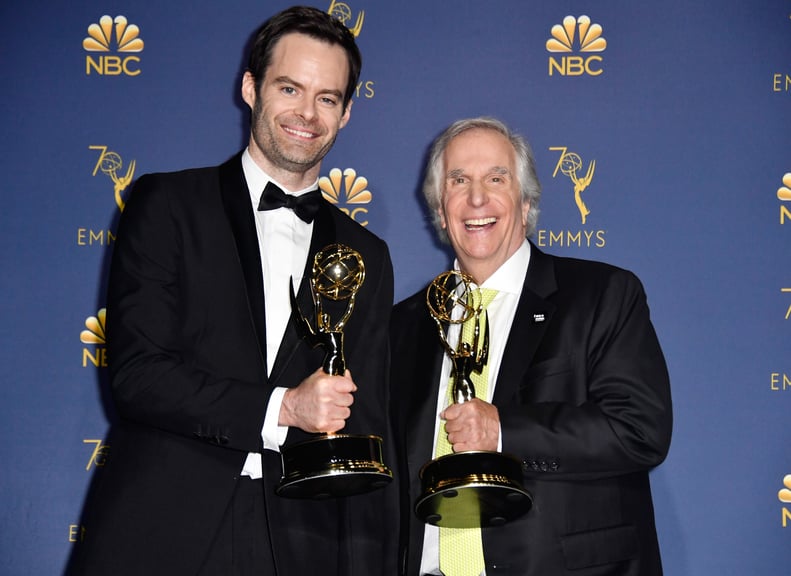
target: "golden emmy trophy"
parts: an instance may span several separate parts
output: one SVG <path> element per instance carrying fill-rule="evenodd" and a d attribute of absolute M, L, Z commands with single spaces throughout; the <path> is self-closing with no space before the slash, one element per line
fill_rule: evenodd
<path fill-rule="evenodd" d="M 441 456 L 425 464 L 420 471 L 422 493 L 415 505 L 415 513 L 424 522 L 445 528 L 470 528 L 502 525 L 526 513 L 532 507 L 532 497 L 522 486 L 523 479 L 521 463 L 517 458 L 496 451 L 466 451 Z M 481 317 L 487 313 L 483 309 L 481 293 L 470 276 L 458 271 L 448 271 L 436 277 L 427 289 L 427 302 L 430 313 L 437 326 L 440 339 L 452 362 L 451 397 L 455 404 L 475 399 L 475 388 L 470 377 L 473 372 L 481 373 L 487 362 L 489 349 L 489 331 L 487 322 L 481 338 Z M 458 344 L 455 349 L 447 342 L 446 329 L 451 323 L 461 325 L 470 320 L 474 322 L 473 342 L 464 342 L 460 334 Z"/>
<path fill-rule="evenodd" d="M 382 438 L 375 435 L 359 435 L 332 433 L 322 433 L 311 439 L 282 449 L 283 476 L 276 492 L 285 497 L 320 499 L 353 495 L 371 491 L 387 485 L 392 479 L 392 471 L 383 463 Z M 352 313 L 356 296 L 365 278 L 365 269 L 361 255 L 349 247 L 334 243 L 315 254 L 310 284 L 315 314 L 315 328 L 305 317 L 299 307 L 290 281 L 289 286 L 292 307 L 303 339 L 314 347 L 322 347 L 325 352 L 323 368 L 328 375 L 343 375 L 346 369 L 343 348 L 343 329 Z M 333 326 L 329 314 L 325 313 L 322 299 L 347 302 L 345 312 Z"/>

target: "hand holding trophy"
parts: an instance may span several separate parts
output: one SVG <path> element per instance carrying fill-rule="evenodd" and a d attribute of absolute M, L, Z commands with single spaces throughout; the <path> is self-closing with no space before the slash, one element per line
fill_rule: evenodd
<path fill-rule="evenodd" d="M 446 528 L 463 528 L 501 525 L 526 513 L 532 507 L 532 497 L 522 486 L 521 462 L 512 456 L 492 451 L 467 451 L 442 455 L 425 464 L 420 472 L 422 493 L 415 505 L 416 513 L 424 522 Z M 437 276 L 429 286 L 426 297 L 430 313 L 437 326 L 439 337 L 452 363 L 450 400 L 456 403 L 468 402 L 477 396 L 471 376 L 474 371 L 480 375 L 488 362 L 489 346 L 489 328 L 481 290 L 475 286 L 471 277 L 459 271 L 448 271 Z M 472 323 L 472 339 L 466 342 L 460 333 L 458 344 L 455 348 L 449 344 L 446 334 L 448 325 Z M 439 435 L 446 434 L 443 427 Z M 481 336 L 482 318 L 484 328 Z"/>
<path fill-rule="evenodd" d="M 386 486 L 392 479 L 392 473 L 383 462 L 381 437 L 373 435 L 362 435 L 323 433 L 312 439 L 282 449 L 283 476 L 276 491 L 280 496 L 317 499 L 346 496 L 367 492 Z M 343 329 L 351 315 L 357 294 L 365 278 L 365 267 L 361 256 L 357 251 L 340 244 L 332 244 L 319 251 L 314 258 L 310 283 L 315 315 L 315 328 L 305 317 L 299 307 L 290 281 L 289 286 L 292 307 L 303 339 L 313 347 L 322 347 L 325 352 L 323 368 L 328 375 L 343 375 L 346 369 L 343 348 Z M 329 313 L 325 313 L 322 298 L 334 301 L 347 301 L 346 310 L 333 326 Z"/>

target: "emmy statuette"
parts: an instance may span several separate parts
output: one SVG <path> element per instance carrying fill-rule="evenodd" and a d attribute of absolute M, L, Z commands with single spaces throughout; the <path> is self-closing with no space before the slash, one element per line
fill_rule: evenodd
<path fill-rule="evenodd" d="M 348 496 L 376 490 L 392 482 L 392 471 L 383 463 L 382 438 L 375 435 L 361 435 L 330 433 L 322 433 L 309 440 L 281 448 L 283 475 L 275 492 L 282 497 L 317 499 Z M 325 352 L 323 368 L 327 374 L 342 375 L 345 371 L 345 360 L 343 350 L 343 329 L 353 310 L 356 296 L 365 278 L 365 269 L 361 254 L 342 244 L 332 244 L 315 254 L 310 282 L 315 314 L 315 328 L 305 317 L 299 307 L 290 281 L 289 286 L 292 310 L 296 317 L 302 338 L 313 347 L 322 347 Z M 340 319 L 333 325 L 322 304 L 322 298 L 347 302 L 346 309 Z"/>
<path fill-rule="evenodd" d="M 521 463 L 516 457 L 493 451 L 470 451 L 447 454 L 425 464 L 420 471 L 422 493 L 415 505 L 416 515 L 426 523 L 446 528 L 462 528 L 496 526 L 504 524 L 527 513 L 532 506 L 532 497 L 522 486 L 523 479 Z M 436 277 L 427 289 L 427 302 L 431 315 L 437 326 L 440 339 L 452 362 L 452 400 L 457 403 L 469 401 L 476 397 L 470 376 L 473 371 L 480 373 L 488 360 L 489 336 L 488 321 L 484 330 L 483 343 L 480 342 L 480 319 L 484 313 L 480 290 L 473 287 L 473 279 L 460 271 L 448 271 Z M 446 325 L 461 324 L 472 319 L 475 323 L 473 343 L 463 342 L 461 336 L 455 349 L 449 345 L 446 335 Z M 459 318 L 454 309 L 464 311 Z"/>

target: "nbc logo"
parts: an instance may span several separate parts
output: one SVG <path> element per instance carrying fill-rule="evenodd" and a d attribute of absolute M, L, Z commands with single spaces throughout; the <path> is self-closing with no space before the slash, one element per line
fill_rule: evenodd
<path fill-rule="evenodd" d="M 778 493 L 778 498 L 780 502 L 787 504 L 791 504 L 791 474 L 787 474 L 783 479 L 784 488 L 780 489 Z M 782 525 L 784 528 L 788 526 L 788 521 L 791 520 L 791 511 L 787 508 L 783 506 L 782 513 Z"/>
<path fill-rule="evenodd" d="M 777 191 L 777 198 L 782 201 L 791 202 L 791 172 L 784 174 L 782 181 L 782 186 Z M 787 205 L 780 205 L 780 223 L 781 225 L 785 223 L 786 219 L 791 219 L 791 211 Z"/>
<path fill-rule="evenodd" d="M 551 76 L 556 72 L 563 76 L 580 76 L 584 74 L 592 76 L 599 76 L 602 72 L 600 65 L 603 60 L 602 56 L 596 54 L 603 52 L 607 46 L 606 39 L 602 36 L 603 30 L 601 25 L 592 22 L 588 16 L 583 15 L 576 18 L 569 15 L 563 19 L 562 25 L 556 24 L 551 29 L 551 37 L 546 42 L 546 49 L 552 54 L 561 54 L 559 61 L 552 55 L 549 59 L 549 75 Z M 575 44 L 579 45 L 579 51 L 586 56 L 572 55 L 567 55 L 574 51 Z"/>
<path fill-rule="evenodd" d="M 334 204 L 339 204 L 344 190 L 345 204 L 350 206 L 339 208 L 354 220 L 365 226 L 368 222 L 360 222 L 357 217 L 368 212 L 367 208 L 359 206 L 369 204 L 372 199 L 372 193 L 367 189 L 368 181 L 364 176 L 358 176 L 354 168 L 347 168 L 343 171 L 337 168 L 332 168 L 327 176 L 322 176 L 319 181 L 319 186 L 325 199 Z"/>
<path fill-rule="evenodd" d="M 80 332 L 80 341 L 84 344 L 97 345 L 93 355 L 87 347 L 83 349 L 82 366 L 87 367 L 89 363 L 96 367 L 107 367 L 105 325 L 106 327 L 106 308 L 100 308 L 95 316 L 91 316 L 85 319 L 85 329 Z"/>
<path fill-rule="evenodd" d="M 131 54 L 141 53 L 144 47 L 144 43 L 140 36 L 140 30 L 137 25 L 129 24 L 126 17 L 120 15 L 113 18 L 108 15 L 103 15 L 97 23 L 92 24 L 87 28 L 88 36 L 83 39 L 83 48 L 89 53 L 86 57 L 86 76 L 94 72 L 100 75 L 117 76 L 123 74 L 130 76 L 135 76 L 141 74 L 139 68 L 140 58 Z M 113 48 L 124 57 L 108 54 Z M 90 54 L 97 54 L 96 59 Z"/>

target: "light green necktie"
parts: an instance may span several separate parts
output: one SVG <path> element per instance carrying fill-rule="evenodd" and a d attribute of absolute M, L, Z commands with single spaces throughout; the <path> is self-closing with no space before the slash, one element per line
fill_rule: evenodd
<path fill-rule="evenodd" d="M 439 555 L 440 569 L 445 576 L 480 576 L 485 567 L 480 526 L 468 528 L 439 528 Z M 475 388 L 475 396 L 485 401 L 488 399 L 488 361 L 480 373 L 473 372 L 470 376 Z M 482 310 L 480 320 L 480 334 L 485 334 L 487 315 L 483 313 L 496 296 L 498 291 L 491 289 L 480 289 L 481 296 L 477 300 L 481 302 Z M 442 420 L 438 436 L 435 457 L 452 453 L 452 447 L 447 438 L 444 421 Z M 460 338 L 462 342 L 472 343 L 474 338 L 475 318 L 471 317 L 463 324 Z M 452 403 L 452 381 L 448 386 L 447 403 Z"/>

